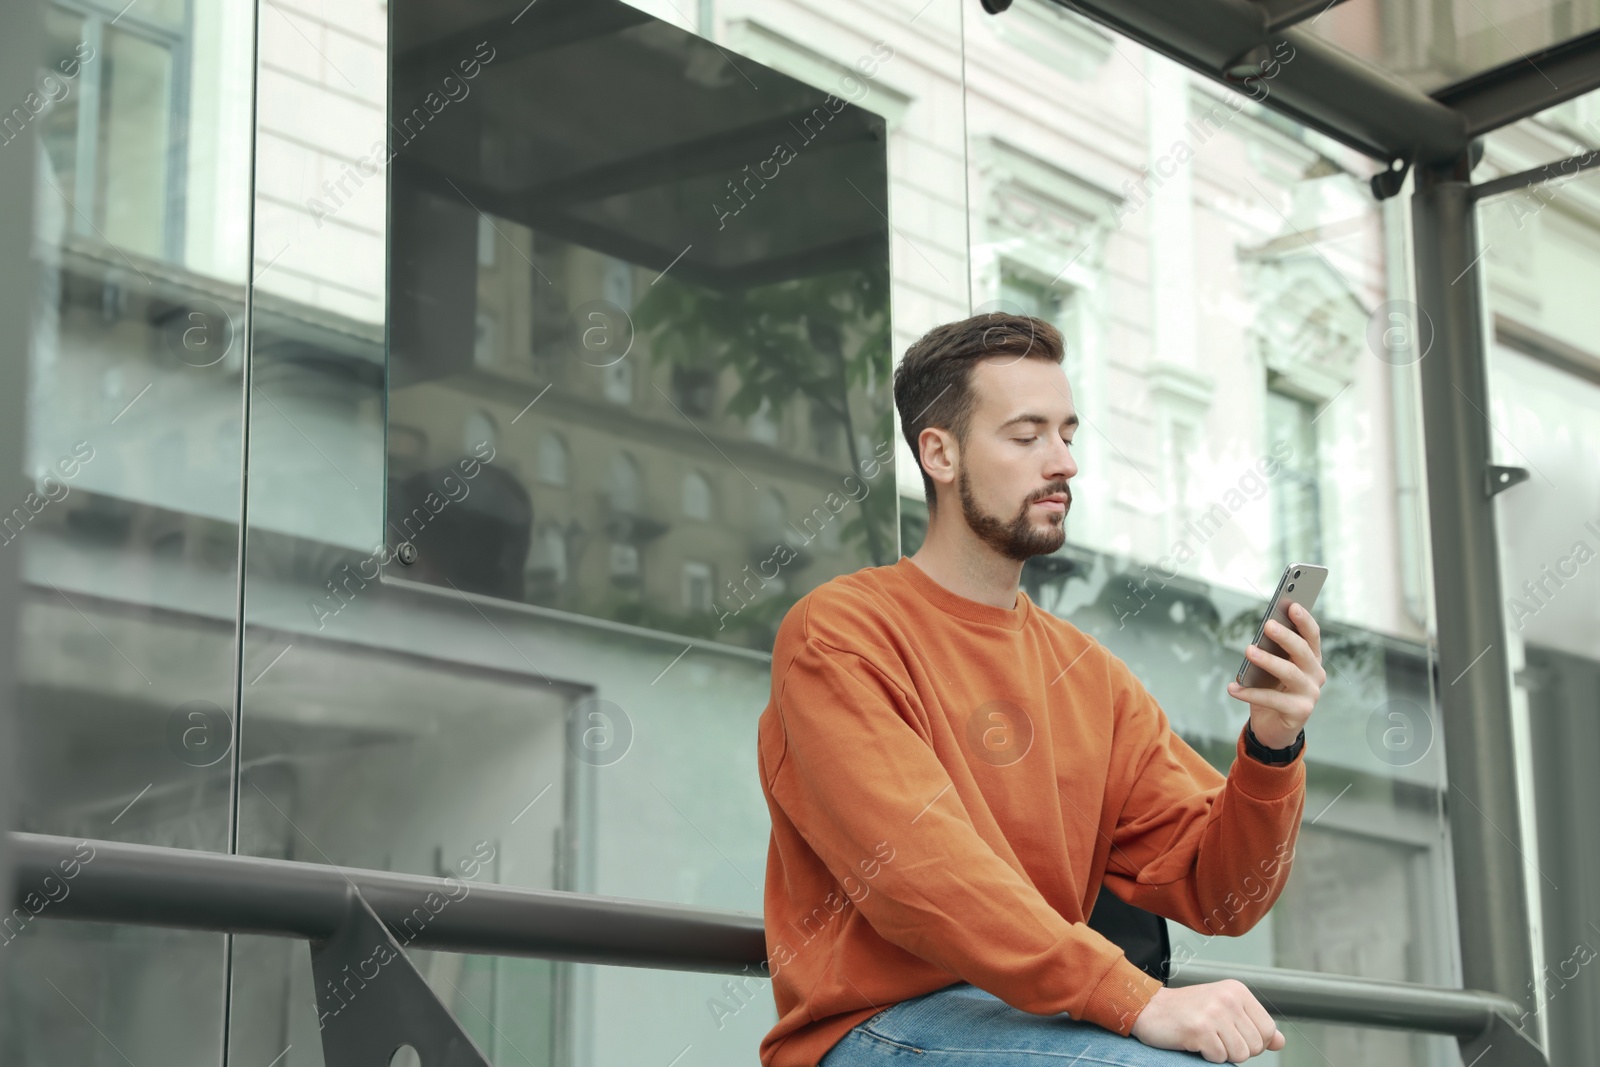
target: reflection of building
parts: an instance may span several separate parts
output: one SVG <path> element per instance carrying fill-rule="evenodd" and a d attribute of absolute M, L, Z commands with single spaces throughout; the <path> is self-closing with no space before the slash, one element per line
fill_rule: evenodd
<path fill-rule="evenodd" d="M 25 828 L 430 873 L 490 840 L 507 883 L 758 909 L 767 817 L 750 774 L 754 715 L 768 697 L 764 646 L 785 605 L 829 576 L 914 549 L 921 491 L 909 454 L 851 487 L 844 476 L 896 438 L 885 417 L 889 358 L 930 326 L 988 304 L 1019 307 L 1060 325 L 1085 430 L 1068 548 L 1024 573 L 1040 605 L 1071 619 L 1133 664 L 1185 736 L 1210 759 L 1226 760 L 1241 710 L 1221 695 L 1261 599 L 1288 558 L 1317 557 L 1335 570 L 1319 613 L 1335 681 L 1318 711 L 1304 860 L 1270 922 L 1243 939 L 1201 943 L 1174 930 L 1178 948 L 1202 957 L 1450 984 L 1455 980 L 1439 738 L 1428 734 L 1434 681 L 1412 360 L 1371 325 L 1406 299 L 1407 222 L 1397 200 L 1379 207 L 1362 180 L 1372 167 L 1339 147 L 1056 6 L 1021 0 L 999 19 L 953 4 L 853 5 L 846 15 L 801 0 L 730 0 L 702 5 L 704 46 L 669 4 L 539 6 L 594 48 L 630 33 L 648 88 L 615 64 L 603 102 L 635 127 L 574 123 L 557 131 L 596 165 L 539 191 L 574 219 L 530 214 L 493 179 L 562 156 L 563 141 L 524 136 L 540 120 L 555 121 L 540 66 L 507 11 L 466 90 L 406 131 L 465 171 L 477 162 L 496 201 L 447 183 L 387 192 L 386 73 L 430 84 L 434 64 L 480 54 L 414 0 L 51 6 L 52 63 L 81 54 L 69 93 L 40 114 L 39 317 L 33 363 L 30 463 L 50 466 L 84 440 L 95 456 L 5 542 L 26 555 Z M 1537 467 L 1565 488 L 1596 450 L 1592 315 L 1600 202 L 1591 179 L 1486 205 L 1501 462 Z M 769 1022 L 770 1003 L 741 1004 L 724 1028 L 705 1009 L 721 980 L 648 972 L 437 956 L 427 974 L 500 1062 L 643 1063 L 644 1052 L 746 1062 Z M 704 246 L 676 265 L 660 245 L 679 208 L 715 225 L 727 182 L 770 152 L 712 143 L 752 107 L 740 72 L 807 99 L 830 91 L 851 98 L 854 126 L 831 126 L 727 221 L 746 264 L 826 233 L 829 219 L 875 235 L 855 317 L 809 323 L 766 287 L 778 351 L 743 347 Z M 52 979 L 137 1062 L 210 1062 L 231 977 L 220 938 L 154 931 L 43 927 L 12 949 Z M 1554 583 L 1593 491 L 1530 498 L 1504 512 L 1506 594 L 1544 582 L 1514 634 L 1543 820 L 1558 782 L 1583 779 L 1571 746 L 1542 713 L 1592 686 L 1597 571 L 1591 564 Z M 316 1063 L 314 1024 L 298 946 L 238 939 L 231 972 L 238 1063 Z M 1485 169 L 1510 172 L 1600 138 L 1600 112 L 1586 99 L 1490 139 Z M 16 1062 L 92 1062 L 100 1039 L 45 989 L 18 993 L 28 1045 Z M 1451 1063 L 1449 1044 L 1406 1035 L 1302 1025 L 1312 1045 L 1336 1062 Z M 201 767 L 167 737 L 172 714 L 198 702 L 243 710 L 232 760 Z M 864 373 L 810 393 L 759 380 L 778 358 L 839 348 Z M 397 205 L 432 199 L 439 247 L 389 280 Z M 652 164 L 697 194 L 612 204 Z M 487 444 L 495 474 L 444 485 L 445 471 Z M 1395 46 L 1444 67 L 1463 59 L 1428 45 L 1434 31 Z M 1562 863 L 1558 814 L 1530 835 Z M 413 536 L 420 561 L 370 564 Z M 437 365 L 391 358 L 422 337 Z M 703 171 L 650 146 L 692 144 Z M 614 766 L 586 742 L 626 735 Z M 790 279 L 830 277 L 782 254 Z M 1385 748 L 1403 725 L 1416 752 Z M 669 106 L 684 91 L 719 106 Z"/>

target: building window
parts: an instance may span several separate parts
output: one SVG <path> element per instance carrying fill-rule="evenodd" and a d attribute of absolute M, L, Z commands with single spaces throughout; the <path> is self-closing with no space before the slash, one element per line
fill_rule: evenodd
<path fill-rule="evenodd" d="M 690 471 L 684 477 L 682 487 L 682 511 L 685 516 L 709 522 L 712 516 L 712 491 L 709 481 L 697 471 Z"/>
<path fill-rule="evenodd" d="M 713 574 L 711 565 L 696 561 L 686 561 L 683 566 L 682 590 L 684 607 L 690 611 L 711 611 L 713 606 Z"/>
<path fill-rule="evenodd" d="M 495 317 L 490 312 L 479 310 L 475 317 L 474 362 L 479 367 L 493 366 L 497 361 L 498 336 Z"/>
<path fill-rule="evenodd" d="M 172 260 L 182 257 L 183 219 L 182 181 L 175 181 L 173 146 L 185 143 L 179 87 L 187 76 L 184 59 L 188 52 L 177 22 L 126 11 L 112 18 L 51 5 L 46 16 L 51 76 L 71 87 L 44 112 L 39 129 L 51 183 L 71 205 L 65 214 L 67 226 L 84 238 L 102 240 L 123 251 Z"/>
<path fill-rule="evenodd" d="M 480 267 L 491 268 L 496 265 L 496 243 L 498 236 L 495 225 L 488 215 L 480 212 L 478 218 L 477 262 Z"/>
<path fill-rule="evenodd" d="M 759 408 L 747 420 L 747 431 L 752 439 L 769 445 L 778 445 L 778 426 L 772 415 L 771 398 L 763 397 Z"/>
<path fill-rule="evenodd" d="M 774 490 L 769 489 L 761 493 L 757 498 L 754 531 L 761 543 L 774 545 L 790 542 L 793 538 L 787 526 L 786 505 L 782 496 Z"/>
<path fill-rule="evenodd" d="M 641 514 L 641 477 L 638 466 L 630 456 L 622 452 L 612 458 L 609 470 L 609 495 L 612 508 L 620 513 Z"/>
<path fill-rule="evenodd" d="M 1000 297 L 1009 307 L 1020 308 L 1021 313 L 1043 319 L 1061 327 L 1065 308 L 1065 296 L 1061 291 L 1009 262 L 1003 262 L 1001 266 Z"/>
<path fill-rule="evenodd" d="M 1064 351 L 1063 366 L 1069 375 L 1075 373 L 1075 310 L 1071 290 L 1051 283 L 1041 275 L 1008 260 L 1002 260 L 1000 266 L 1000 298 L 1003 308 L 1041 319 L 1054 325 L 1061 333 Z"/>
<path fill-rule="evenodd" d="M 603 372 L 603 391 L 607 399 L 618 404 L 631 404 L 633 399 L 633 384 L 632 363 L 624 357 L 604 367 Z"/>
<path fill-rule="evenodd" d="M 482 455 L 481 449 L 485 446 L 492 450 L 495 444 L 496 430 L 494 420 L 485 412 L 478 410 L 470 413 L 464 421 L 462 432 L 462 444 L 463 452 L 469 454 Z"/>
<path fill-rule="evenodd" d="M 533 546 L 533 572 L 546 582 L 551 589 L 558 588 L 566 584 L 568 564 L 566 538 L 561 528 L 554 524 L 543 527 Z"/>
<path fill-rule="evenodd" d="M 633 281 L 633 268 L 627 261 L 607 256 L 601 280 L 602 298 L 625 311 L 631 311 L 634 302 Z"/>
<path fill-rule="evenodd" d="M 538 478 L 542 483 L 558 486 L 566 486 L 569 480 L 568 461 L 568 450 L 561 438 L 553 432 L 545 432 L 540 438 L 538 450 Z"/>
<path fill-rule="evenodd" d="M 1272 483 L 1272 529 L 1273 549 L 1279 569 L 1291 562 L 1320 562 L 1323 558 L 1321 503 L 1314 403 L 1270 387 L 1267 393 L 1267 417 L 1269 449 L 1281 441 L 1289 445 L 1290 453 Z"/>

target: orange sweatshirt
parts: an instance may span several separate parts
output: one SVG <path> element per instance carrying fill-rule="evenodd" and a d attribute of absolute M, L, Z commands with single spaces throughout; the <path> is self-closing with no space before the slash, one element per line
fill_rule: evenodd
<path fill-rule="evenodd" d="M 785 616 L 775 640 L 770 701 L 758 721 L 758 767 L 772 825 L 763 900 L 768 964 L 779 1020 L 759 1045 L 762 1067 L 813 1067 L 853 1026 L 893 1004 L 964 980 L 1031 1014 L 1066 1013 L 1126 1036 L 1159 985 L 1084 921 L 1103 881 L 1121 899 L 1207 934 L 1240 935 L 1265 916 L 1286 883 L 1304 803 L 1304 750 L 1280 767 L 1247 756 L 1242 728 L 1229 776 L 1221 775 L 1170 729 L 1166 714 L 1122 661 L 1071 624 L 1038 609 L 1023 591 L 1009 610 L 953 594 L 903 555 L 896 563 L 835 578 L 804 596 Z"/>

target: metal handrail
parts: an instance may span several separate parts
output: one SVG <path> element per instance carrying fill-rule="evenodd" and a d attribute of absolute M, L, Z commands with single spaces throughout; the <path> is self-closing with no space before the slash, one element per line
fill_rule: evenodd
<path fill-rule="evenodd" d="M 92 840 L 93 858 L 83 861 L 78 839 L 16 832 L 10 834 L 17 906 L 31 893 L 44 904 L 36 917 L 146 925 L 319 940 L 331 937 L 344 919 L 352 886 L 407 947 L 675 970 L 735 973 L 765 959 L 764 925 L 758 914 L 649 901 L 571 893 L 174 848 Z M 67 888 L 60 901 L 52 901 L 44 888 L 46 877 Z M 67 881 L 60 865 L 78 859 L 77 875 Z M 436 912 L 427 905 L 430 895 L 439 902 Z"/>
<path fill-rule="evenodd" d="M 162 926 L 319 940 L 331 937 L 346 918 L 352 887 L 389 929 L 406 934 L 405 944 L 427 949 L 673 970 L 748 974 L 766 967 L 762 916 L 748 912 L 518 887 L 172 848 L 11 832 L 18 907 L 29 894 L 46 902 L 35 917 Z M 1496 1058 L 1496 1063 L 1545 1064 L 1543 1055 L 1515 1026 L 1521 1012 L 1514 1000 L 1495 993 L 1273 968 L 1188 962 L 1176 967 L 1168 985 L 1179 987 L 1233 978 L 1243 982 L 1276 1017 L 1388 1028 L 1453 1036 L 1471 1046 L 1518 1046 L 1517 1055 Z M 45 895 L 46 877 L 68 888 L 58 901 Z M 76 858 L 78 868 L 70 880 L 61 872 Z"/>

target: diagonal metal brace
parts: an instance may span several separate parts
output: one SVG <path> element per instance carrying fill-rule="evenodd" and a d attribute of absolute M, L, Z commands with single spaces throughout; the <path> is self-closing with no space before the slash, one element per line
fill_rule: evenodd
<path fill-rule="evenodd" d="M 347 890 L 345 918 L 328 939 L 309 941 L 325 1067 L 388 1067 L 395 1050 L 408 1044 L 428 1067 L 490 1067 L 489 1062 L 442 1003 L 353 884 Z"/>

